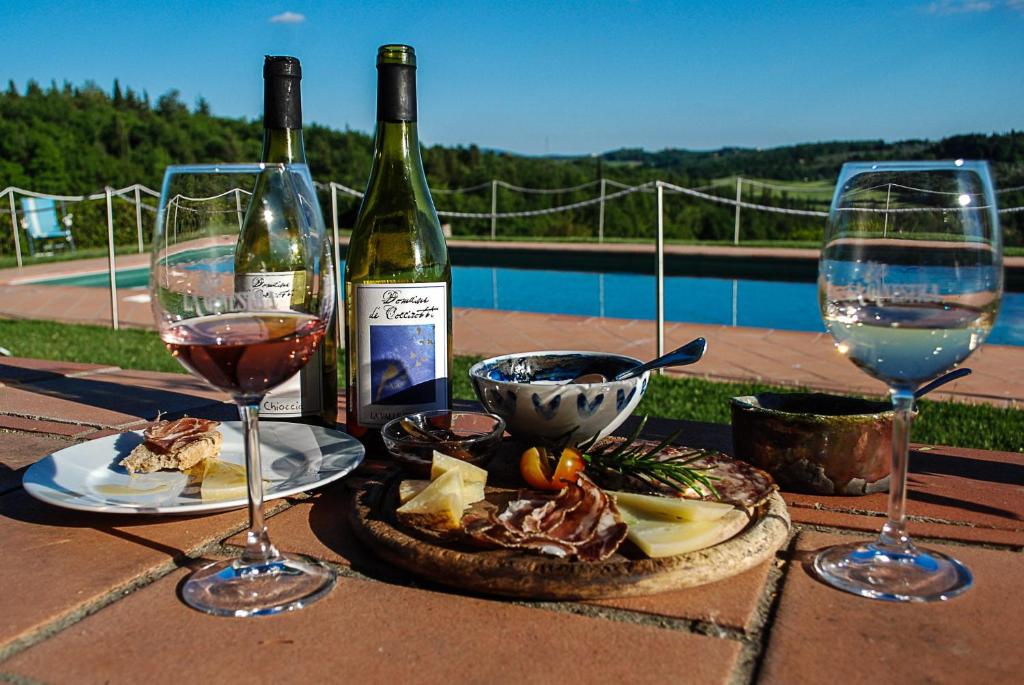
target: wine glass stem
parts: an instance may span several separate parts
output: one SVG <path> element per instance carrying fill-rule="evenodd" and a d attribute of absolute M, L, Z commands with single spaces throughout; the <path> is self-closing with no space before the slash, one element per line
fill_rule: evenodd
<path fill-rule="evenodd" d="M 880 546 L 892 549 L 904 550 L 911 546 L 910 538 L 906 531 L 905 512 L 907 475 L 908 471 L 910 427 L 915 398 L 912 390 L 908 388 L 892 388 L 891 393 L 894 410 L 892 437 L 892 466 L 889 485 L 888 519 L 881 532 L 879 539 Z"/>
<path fill-rule="evenodd" d="M 249 506 L 250 528 L 247 535 L 246 545 L 241 558 L 243 564 L 255 564 L 264 563 L 279 556 L 279 552 L 270 541 L 263 514 L 263 487 L 258 422 L 259 403 L 239 403 L 239 413 L 242 421 L 245 440 L 246 466 Z"/>

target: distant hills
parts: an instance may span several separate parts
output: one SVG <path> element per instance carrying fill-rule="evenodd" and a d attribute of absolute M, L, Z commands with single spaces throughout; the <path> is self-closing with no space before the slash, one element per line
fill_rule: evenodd
<path fill-rule="evenodd" d="M 175 90 L 153 99 L 116 83 L 109 93 L 90 82 L 83 86 L 29 83 L 23 93 L 11 82 L 0 96 L 0 188 L 12 185 L 45 192 L 77 194 L 139 182 L 158 189 L 164 168 L 169 163 L 246 161 L 258 158 L 262 135 L 260 122 L 214 116 L 203 99 L 190 108 Z M 880 140 L 820 142 L 766 149 L 726 148 L 712 151 L 619 149 L 594 157 L 536 157 L 484 150 L 475 145 L 425 148 L 423 157 L 433 189 L 459 189 L 483 184 L 487 187 L 473 193 L 434 193 L 438 209 L 489 213 L 491 179 L 529 188 L 568 188 L 595 180 L 600 175 L 630 185 L 658 179 L 692 187 L 732 176 L 790 181 L 833 181 L 843 161 L 877 159 L 983 158 L 991 161 L 1000 186 L 1024 185 L 1024 132 L 955 135 L 938 141 L 914 140 L 886 143 Z M 362 190 L 369 170 L 372 142 L 370 133 L 313 126 L 306 128 L 307 155 L 315 178 L 334 181 Z M 723 241 L 732 235 L 732 208 L 679 198 L 668 204 L 667 230 L 673 238 Z M 598 214 L 593 206 L 531 219 L 501 219 L 499 231 L 502 235 L 593 236 Z M 606 235 L 636 238 L 651 234 L 652 197 L 637 193 L 606 204 Z M 821 223 L 749 211 L 744 223 L 744 238 L 818 238 Z M 498 210 L 506 212 L 562 205 L 595 197 L 595 187 L 586 190 L 542 195 L 499 190 Z M 785 196 L 762 188 L 755 199 L 764 203 L 820 208 L 821 199 Z M 489 234 L 489 220 L 455 220 L 452 227 L 457 235 Z M 351 224 L 357 200 L 341 196 L 342 226 Z M 725 182 L 722 193 L 733 194 Z"/>

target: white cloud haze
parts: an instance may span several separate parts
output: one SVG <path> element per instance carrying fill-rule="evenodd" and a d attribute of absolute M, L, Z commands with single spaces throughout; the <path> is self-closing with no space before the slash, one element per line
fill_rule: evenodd
<path fill-rule="evenodd" d="M 304 14 L 288 11 L 286 11 L 280 14 L 270 17 L 270 23 L 296 24 L 305 22 L 306 18 Z"/>
<path fill-rule="evenodd" d="M 936 0 L 922 8 L 929 14 L 945 16 L 949 15 L 979 13 L 989 12 L 1001 5 L 1012 11 L 1024 13 L 1024 0 Z"/>

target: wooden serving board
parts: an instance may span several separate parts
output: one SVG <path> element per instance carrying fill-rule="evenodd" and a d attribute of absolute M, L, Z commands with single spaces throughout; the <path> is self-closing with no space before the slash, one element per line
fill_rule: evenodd
<path fill-rule="evenodd" d="M 429 531 L 408 528 L 398 523 L 395 514 L 399 476 L 394 475 L 382 481 L 369 481 L 356 493 L 350 515 L 355 534 L 382 559 L 413 574 L 456 589 L 517 598 L 568 600 L 637 596 L 702 585 L 739 574 L 770 558 L 789 536 L 790 520 L 783 498 L 776 492 L 755 511 L 750 523 L 734 537 L 711 548 L 671 557 L 650 559 L 627 542 L 612 558 L 603 562 L 572 561 L 515 550 L 482 550 Z"/>

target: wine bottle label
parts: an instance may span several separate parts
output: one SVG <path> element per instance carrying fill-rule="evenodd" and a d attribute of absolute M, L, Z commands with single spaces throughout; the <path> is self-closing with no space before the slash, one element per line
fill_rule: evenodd
<path fill-rule="evenodd" d="M 305 271 L 274 272 L 235 274 L 235 294 L 245 296 L 249 309 L 269 311 L 290 309 L 294 305 L 305 301 Z"/>
<path fill-rule="evenodd" d="M 415 412 L 448 408 L 448 285 L 442 282 L 431 283 L 355 285 L 354 292 L 357 372 L 355 417 L 361 426 L 379 427 L 391 419 Z"/>
<path fill-rule="evenodd" d="M 283 272 L 240 273 L 235 275 L 235 297 L 245 297 L 250 309 L 268 311 L 291 309 L 294 303 L 303 303 L 306 275 L 304 271 Z M 260 416 L 295 417 L 319 413 L 322 409 L 321 374 L 300 371 L 283 383 L 267 392 L 260 406 Z M 318 369 L 322 363 L 323 346 L 319 346 L 305 368 Z"/>

